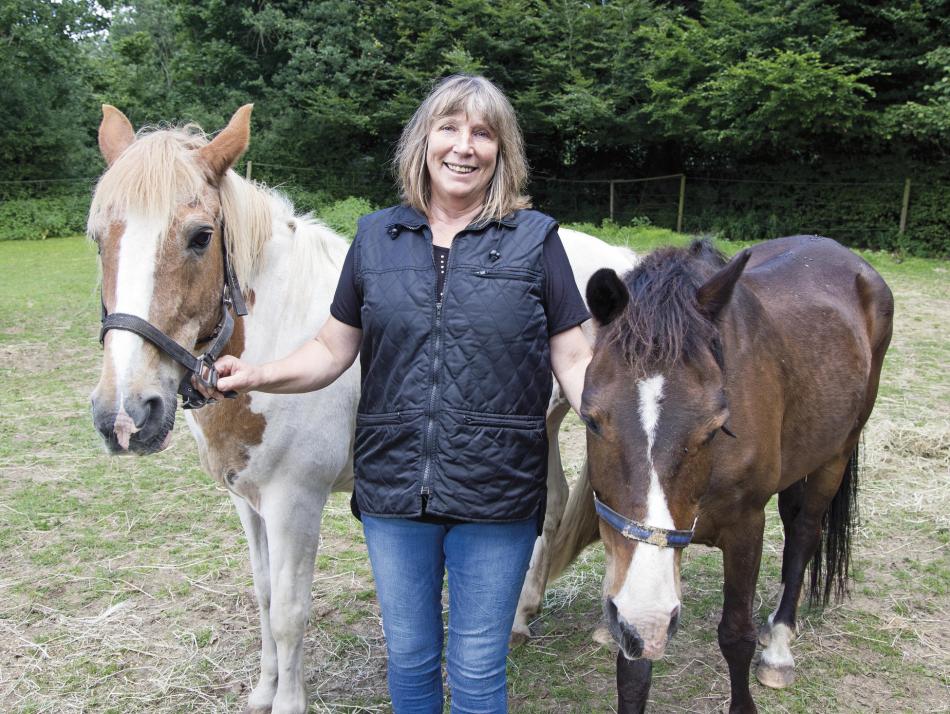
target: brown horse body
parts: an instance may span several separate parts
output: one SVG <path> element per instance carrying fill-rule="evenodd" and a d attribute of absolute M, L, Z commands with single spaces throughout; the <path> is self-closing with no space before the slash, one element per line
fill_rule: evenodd
<path fill-rule="evenodd" d="M 665 249 L 649 256 L 621 282 L 613 272 L 599 271 L 588 284 L 588 300 L 601 328 L 585 388 L 583 415 L 588 427 L 590 485 L 607 507 L 650 528 L 695 530 L 693 540 L 723 550 L 724 602 L 718 642 L 730 669 L 731 712 L 755 712 L 747 677 L 757 641 L 751 612 L 761 556 L 765 505 L 776 492 L 785 533 L 781 599 L 762 634 L 764 649 L 756 675 L 769 687 L 787 686 L 794 673 L 790 649 L 806 564 L 813 560 L 812 595 L 822 599 L 843 591 L 848 568 L 850 528 L 856 491 L 856 450 L 860 433 L 873 408 L 884 354 L 890 341 L 893 300 L 887 285 L 865 261 L 829 239 L 798 235 L 767 242 L 744 251 L 728 264 L 704 242 L 683 250 Z M 621 712 L 644 710 L 652 660 L 662 655 L 679 613 L 679 550 L 630 539 L 602 521 L 599 528 L 608 553 L 603 603 L 611 632 L 620 645 L 618 680 Z"/>

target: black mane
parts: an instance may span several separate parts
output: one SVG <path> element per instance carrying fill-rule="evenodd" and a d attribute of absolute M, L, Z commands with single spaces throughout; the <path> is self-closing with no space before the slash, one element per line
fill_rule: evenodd
<path fill-rule="evenodd" d="M 646 377 L 648 372 L 663 371 L 682 360 L 687 361 L 703 349 L 711 349 L 721 366 L 721 354 L 716 326 L 699 309 L 695 293 L 713 273 L 726 264 L 726 258 L 706 240 L 696 240 L 687 248 L 660 248 L 644 257 L 634 270 L 624 276 L 624 282 L 630 294 L 630 300 L 624 312 L 607 326 L 600 339 L 617 346 L 628 364 L 636 370 L 638 378 Z"/>

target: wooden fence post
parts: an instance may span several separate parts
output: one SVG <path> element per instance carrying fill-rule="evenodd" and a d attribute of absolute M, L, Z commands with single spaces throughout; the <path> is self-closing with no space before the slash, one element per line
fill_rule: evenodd
<path fill-rule="evenodd" d="M 611 222 L 614 222 L 615 188 L 615 181 L 611 180 L 609 182 L 609 218 Z"/>
<path fill-rule="evenodd" d="M 905 233 L 908 215 L 911 184 L 911 179 L 906 177 L 904 188 L 899 228 L 899 234 L 903 235 Z"/>
<path fill-rule="evenodd" d="M 685 197 L 686 175 L 681 173 L 680 180 L 678 210 L 676 228 L 676 233 L 681 233 L 682 231 Z"/>
<path fill-rule="evenodd" d="M 252 176 L 252 161 L 248 160 L 246 164 L 246 173 L 245 178 L 250 181 Z"/>

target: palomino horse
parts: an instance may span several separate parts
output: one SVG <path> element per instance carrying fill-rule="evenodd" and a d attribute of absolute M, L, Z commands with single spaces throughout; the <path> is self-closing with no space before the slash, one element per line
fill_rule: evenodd
<path fill-rule="evenodd" d="M 296 216 L 291 205 L 278 194 L 242 179 L 230 169 L 248 145 L 251 105 L 240 108 L 225 129 L 211 142 L 195 127 L 134 134 L 131 124 L 119 110 L 105 105 L 98 142 L 109 167 L 96 188 L 87 228 L 99 246 L 102 274 L 104 356 L 101 376 L 92 396 L 93 420 L 111 453 L 147 454 L 162 450 L 169 442 L 180 390 L 189 406 L 201 406 L 202 399 L 189 384 L 192 375 L 214 380 L 207 367 L 218 355 L 233 354 L 257 363 L 284 356 L 317 333 L 326 318 L 348 244 L 316 221 Z M 260 615 L 262 649 L 260 679 L 249 697 L 248 712 L 305 712 L 307 700 L 301 654 L 322 511 L 331 490 L 349 490 L 352 483 L 352 448 L 359 375 L 354 367 L 327 389 L 304 395 L 247 394 L 204 409 L 185 412 L 205 471 L 229 490 L 247 536 Z M 538 610 L 549 561 L 544 544 L 557 527 L 568 492 L 553 437 L 547 518 L 524 590 L 516 632 L 527 633 L 527 619 Z M 633 253 L 569 230 L 561 234 L 579 280 L 585 281 L 598 267 L 632 268 Z M 564 399 L 553 399 L 548 429 L 554 435 L 567 408 Z"/>
<path fill-rule="evenodd" d="M 770 687 L 786 687 L 795 676 L 790 648 L 806 564 L 812 560 L 811 595 L 822 601 L 844 591 L 849 565 L 850 529 L 857 492 L 857 439 L 874 406 L 882 364 L 892 331 L 893 296 L 882 278 L 863 260 L 831 240 L 807 235 L 772 240 L 741 252 L 729 264 L 705 242 L 696 242 L 688 249 L 663 249 L 650 255 L 621 281 L 611 270 L 598 271 L 588 285 L 587 296 L 599 330 L 583 397 L 582 417 L 588 428 L 589 484 L 582 483 L 572 505 L 585 507 L 586 515 L 566 514 L 565 524 L 583 520 L 588 526 L 579 543 L 592 538 L 598 523 L 608 556 L 603 599 L 608 628 L 618 644 L 618 687 L 621 712 L 643 712 L 650 683 L 651 661 L 661 657 L 680 613 L 680 555 L 690 540 L 722 549 L 725 599 L 717 636 L 730 673 L 731 712 L 756 712 L 749 688 L 749 669 L 756 645 L 752 608 L 762 549 L 765 504 L 777 492 L 785 536 L 780 599 L 762 632 L 764 648 L 756 674 Z"/>

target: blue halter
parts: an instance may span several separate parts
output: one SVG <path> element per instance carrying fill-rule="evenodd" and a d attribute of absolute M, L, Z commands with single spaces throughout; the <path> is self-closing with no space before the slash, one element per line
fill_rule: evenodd
<path fill-rule="evenodd" d="M 638 541 L 659 547 L 684 548 L 691 543 L 695 528 L 695 521 L 691 530 L 675 530 L 649 526 L 627 518 L 607 506 L 594 494 L 595 509 L 598 516 L 625 538 Z"/>

